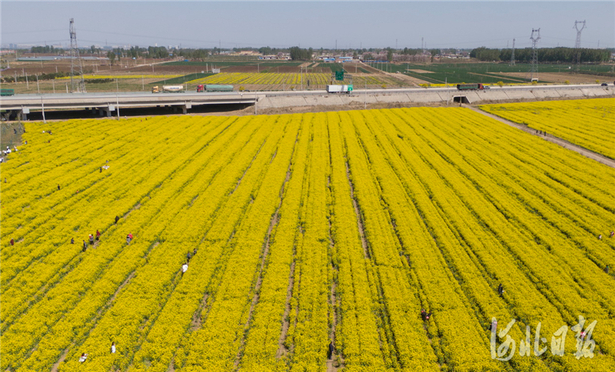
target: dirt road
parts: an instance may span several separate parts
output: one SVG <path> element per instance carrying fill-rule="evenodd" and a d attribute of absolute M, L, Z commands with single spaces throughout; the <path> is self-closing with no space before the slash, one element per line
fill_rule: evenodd
<path fill-rule="evenodd" d="M 483 111 L 476 107 L 466 105 L 462 105 L 481 114 L 526 132 L 533 135 L 536 135 L 546 140 L 568 149 L 576 152 L 584 156 L 608 166 L 615 168 L 615 160 L 609 158 L 582 147 L 569 142 L 560 138 L 548 134 L 546 135 L 538 134 L 536 130 L 525 125 L 512 122 L 492 114 Z"/>

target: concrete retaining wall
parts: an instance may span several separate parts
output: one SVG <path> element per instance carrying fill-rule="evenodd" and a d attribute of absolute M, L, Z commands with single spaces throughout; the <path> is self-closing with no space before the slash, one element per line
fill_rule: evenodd
<path fill-rule="evenodd" d="M 386 103 L 405 103 L 444 104 L 453 102 L 453 97 L 460 96 L 465 96 L 471 104 L 490 103 L 501 101 L 537 101 L 547 99 L 559 99 L 605 97 L 615 97 L 615 89 L 611 88 L 598 87 L 578 88 L 574 87 L 557 89 L 553 88 L 529 87 L 525 89 L 503 89 L 495 87 L 489 90 L 479 91 L 434 90 L 430 91 L 429 89 L 414 91 L 384 93 L 380 92 L 370 94 L 356 93 L 351 95 L 341 94 L 327 94 L 298 96 L 269 96 L 259 99 L 258 108 L 272 108 L 314 106 L 358 106 L 363 104 Z"/>

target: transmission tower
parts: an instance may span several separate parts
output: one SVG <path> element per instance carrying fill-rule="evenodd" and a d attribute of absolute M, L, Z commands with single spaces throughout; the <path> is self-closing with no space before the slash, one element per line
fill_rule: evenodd
<path fill-rule="evenodd" d="M 512 50 L 511 57 L 510 66 L 514 66 L 515 64 L 515 39 L 513 39 Z"/>
<path fill-rule="evenodd" d="M 530 38 L 532 41 L 532 53 L 531 72 L 530 81 L 535 81 L 533 80 L 538 78 L 534 76 L 537 74 L 537 52 L 536 45 L 537 43 L 540 39 L 540 28 L 538 29 L 532 29 L 532 33 Z"/>
<path fill-rule="evenodd" d="M 81 61 L 77 44 L 76 33 L 74 26 L 74 19 L 71 17 L 69 29 L 71 48 L 70 54 L 71 60 L 71 71 L 70 75 L 71 81 L 71 92 L 85 92 L 85 84 L 83 74 L 83 69 Z M 80 80 L 79 79 L 77 90 L 75 90 L 74 72 L 75 68 L 75 63 L 78 63 L 79 72 Z"/>
<path fill-rule="evenodd" d="M 581 43 L 581 33 L 584 28 L 585 28 L 586 23 L 585 19 L 584 21 L 575 21 L 575 25 L 574 27 L 577 31 L 577 36 L 575 46 L 575 66 L 577 71 L 581 70 L 580 69 Z M 581 28 L 579 30 L 579 25 L 580 25 L 582 24 Z"/>

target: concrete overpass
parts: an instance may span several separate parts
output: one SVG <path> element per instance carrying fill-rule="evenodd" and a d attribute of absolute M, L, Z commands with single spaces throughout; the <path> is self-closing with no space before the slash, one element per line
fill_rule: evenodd
<path fill-rule="evenodd" d="M 574 85 L 500 86 L 491 86 L 489 90 L 461 91 L 454 87 L 444 88 L 409 88 L 356 90 L 349 94 L 330 94 L 323 90 L 210 93 L 185 92 L 179 93 L 83 93 L 63 94 L 19 95 L 0 98 L 0 109 L 15 114 L 22 115 L 22 119 L 26 119 L 31 110 L 41 111 L 50 110 L 86 108 L 101 116 L 119 116 L 123 108 L 172 107 L 185 113 L 195 105 L 223 105 L 232 104 L 257 105 L 256 109 L 310 106 L 336 106 L 341 107 L 354 106 L 358 109 L 374 103 L 429 104 L 470 103 L 470 104 L 518 101 L 533 101 L 553 99 L 564 99 L 602 97 L 615 97 L 615 87 L 611 86 L 604 87 L 599 84 Z"/>
<path fill-rule="evenodd" d="M 23 115 L 23 120 L 27 119 L 27 115 L 33 110 L 41 111 L 50 110 L 75 109 L 90 109 L 102 116 L 111 116 L 116 113 L 120 115 L 121 108 L 174 107 L 181 109 L 184 114 L 195 105 L 254 104 L 259 97 L 254 93 L 242 93 L 238 92 L 226 93 L 197 93 L 193 92 L 187 93 L 83 93 L 61 94 L 19 95 L 0 98 L 0 109 L 4 111 L 15 112 Z"/>

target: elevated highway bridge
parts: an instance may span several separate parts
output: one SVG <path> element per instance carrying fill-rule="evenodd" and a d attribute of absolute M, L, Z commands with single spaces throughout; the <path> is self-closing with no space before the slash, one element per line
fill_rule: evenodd
<path fill-rule="evenodd" d="M 177 112 L 188 113 L 190 109 L 211 105 L 255 105 L 255 112 L 259 109 L 310 106 L 340 106 L 353 105 L 362 108 L 374 103 L 413 103 L 417 104 L 482 103 L 599 97 L 615 97 L 615 87 L 610 84 L 606 87 L 596 84 L 583 85 L 549 85 L 527 86 L 492 86 L 486 90 L 459 91 L 454 86 L 443 88 L 406 88 L 354 90 L 351 94 L 328 93 L 322 90 L 294 91 L 283 91 L 208 93 L 185 92 L 179 93 L 152 93 L 148 92 L 128 93 L 78 93 L 66 94 L 18 95 L 0 98 L 0 107 L 4 119 L 11 117 L 26 120 L 31 112 L 41 112 L 45 121 L 45 112 L 61 110 L 87 110 L 89 116 L 121 116 L 121 109 L 161 107 L 171 107 Z"/>

